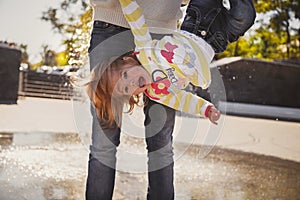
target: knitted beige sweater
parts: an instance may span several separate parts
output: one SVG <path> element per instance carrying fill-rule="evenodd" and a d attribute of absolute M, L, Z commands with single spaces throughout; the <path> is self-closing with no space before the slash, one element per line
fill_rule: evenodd
<path fill-rule="evenodd" d="M 146 22 L 149 27 L 156 27 L 170 29 L 175 29 L 177 26 L 177 20 L 182 17 L 182 11 L 180 10 L 180 6 L 182 3 L 186 3 L 187 0 L 137 0 L 137 2 L 141 7 L 143 9 L 143 13 L 145 17 Z M 126 20 L 123 15 L 120 4 L 118 0 L 89 0 L 94 10 L 94 16 L 93 20 L 97 20 L 106 22 L 124 27 L 129 28 L 129 26 Z"/>

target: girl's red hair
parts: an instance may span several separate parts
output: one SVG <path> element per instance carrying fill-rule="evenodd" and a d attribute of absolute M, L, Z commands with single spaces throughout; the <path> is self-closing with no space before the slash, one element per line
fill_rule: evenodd
<path fill-rule="evenodd" d="M 137 60 L 136 56 L 131 52 L 114 59 L 113 58 L 107 61 L 104 61 L 98 64 L 93 70 L 91 74 L 91 78 L 90 82 L 86 84 L 87 86 L 87 92 L 92 104 L 96 110 L 96 112 L 102 127 L 111 128 L 116 128 L 121 126 L 124 104 L 128 103 L 129 107 L 127 112 L 131 112 L 135 105 L 139 105 L 139 95 L 127 96 L 117 96 L 113 95 L 113 91 L 114 87 L 109 79 L 111 73 L 117 73 L 122 70 L 123 60 L 123 56 L 130 56 L 136 60 Z"/>

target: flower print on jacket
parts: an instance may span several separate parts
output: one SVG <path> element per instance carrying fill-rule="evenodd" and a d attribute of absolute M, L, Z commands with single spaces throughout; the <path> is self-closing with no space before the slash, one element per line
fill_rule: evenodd
<path fill-rule="evenodd" d="M 168 89 L 171 85 L 171 84 L 170 80 L 166 78 L 162 78 L 159 76 L 157 77 L 156 78 L 155 83 L 154 81 L 151 85 L 154 90 L 155 94 L 162 94 L 166 95 L 170 93 L 168 90 Z"/>
<path fill-rule="evenodd" d="M 161 50 L 161 54 L 169 63 L 173 63 L 172 59 L 173 60 L 174 53 L 174 49 L 178 48 L 178 46 L 177 45 L 173 45 L 169 42 L 168 41 L 165 45 L 166 50 Z"/>

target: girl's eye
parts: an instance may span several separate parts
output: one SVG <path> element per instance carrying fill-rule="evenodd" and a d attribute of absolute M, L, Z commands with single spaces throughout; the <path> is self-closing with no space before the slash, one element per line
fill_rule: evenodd
<path fill-rule="evenodd" d="M 126 79 L 127 79 L 128 76 L 126 70 L 123 75 L 125 80 Z"/>
<path fill-rule="evenodd" d="M 124 88 L 126 94 L 127 93 L 128 93 L 129 90 L 127 86 Z"/>

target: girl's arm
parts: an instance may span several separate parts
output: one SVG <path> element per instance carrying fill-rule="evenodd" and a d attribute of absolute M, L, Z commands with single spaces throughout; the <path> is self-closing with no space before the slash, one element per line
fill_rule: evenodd
<path fill-rule="evenodd" d="M 168 92 L 164 92 L 164 94 L 156 94 L 154 90 L 150 91 L 146 94 L 150 99 L 158 102 L 162 104 L 175 109 L 183 112 L 188 113 L 199 115 L 204 117 L 208 117 L 208 113 L 211 107 L 214 107 L 213 104 L 206 100 L 198 96 L 186 91 L 175 88 L 177 87 L 173 87 L 168 89 Z"/>
<path fill-rule="evenodd" d="M 180 111 L 193 114 L 199 115 L 203 117 L 207 118 L 211 121 L 210 122 L 216 125 L 218 124 L 217 121 L 219 120 L 220 116 L 220 110 L 216 109 L 214 105 L 208 101 L 198 96 L 186 91 L 182 90 L 176 90 L 174 94 L 172 93 L 165 95 L 159 100 L 156 101 L 160 103 L 173 108 Z"/>
<path fill-rule="evenodd" d="M 199 115 L 203 117 L 208 118 L 213 124 L 217 125 L 217 121 L 220 117 L 220 111 L 216 109 L 214 105 L 208 101 L 200 97 L 189 92 L 183 90 L 179 90 L 175 88 L 175 93 L 171 93 L 161 98 L 159 102 L 165 105 L 173 108 L 180 111 L 193 114 Z"/>
<path fill-rule="evenodd" d="M 141 8 L 135 1 L 131 0 L 119 0 L 120 3 L 122 8 L 123 13 L 129 25 L 134 36 L 135 41 L 135 45 L 138 47 L 145 47 L 146 43 L 151 40 L 151 38 L 147 24 L 145 23 L 145 19 L 142 13 L 142 9 Z"/>

